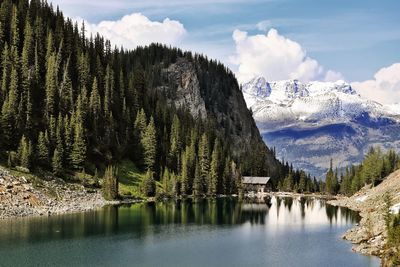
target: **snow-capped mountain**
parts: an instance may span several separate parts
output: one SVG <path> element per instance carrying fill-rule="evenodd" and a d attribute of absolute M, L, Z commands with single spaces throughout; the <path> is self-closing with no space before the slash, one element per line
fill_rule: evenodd
<path fill-rule="evenodd" d="M 383 147 L 400 149 L 399 135 L 400 131 L 400 105 L 385 106 L 373 101 L 367 100 L 360 97 L 350 84 L 343 81 L 331 82 L 313 82 L 303 83 L 296 80 L 291 80 L 268 82 L 264 77 L 258 77 L 242 85 L 242 91 L 248 107 L 252 110 L 255 119 L 264 139 L 269 146 L 275 146 L 279 156 L 293 162 L 298 167 L 304 168 L 317 175 L 322 174 L 328 166 L 331 157 L 337 165 L 345 166 L 351 163 L 356 163 L 361 160 L 365 151 L 372 145 L 379 145 Z"/>

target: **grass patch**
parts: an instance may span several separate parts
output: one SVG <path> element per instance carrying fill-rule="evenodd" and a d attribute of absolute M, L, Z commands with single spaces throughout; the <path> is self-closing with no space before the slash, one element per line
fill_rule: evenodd
<path fill-rule="evenodd" d="M 136 197 L 145 198 L 140 191 L 139 186 L 143 179 L 145 174 L 139 171 L 133 162 L 127 160 L 123 160 L 118 166 L 119 191 L 119 195 L 127 197 L 131 196 Z"/>
<path fill-rule="evenodd" d="M 146 198 L 140 191 L 140 185 L 146 173 L 141 172 L 132 161 L 125 160 L 117 165 L 118 169 L 119 189 L 119 194 L 123 197 L 133 197 Z M 32 183 L 33 187 L 44 187 L 43 179 L 44 180 L 48 179 L 48 177 L 52 177 L 52 174 L 48 172 L 39 170 L 34 173 L 27 173 L 23 172 L 0 165 L 0 166 L 9 171 L 11 175 L 18 177 L 24 176 L 28 182 Z M 64 175 L 64 180 L 66 180 L 70 183 L 78 183 L 90 188 L 95 187 L 100 187 L 99 180 L 95 177 L 87 173 L 79 172 L 66 172 Z M 100 180 L 103 175 L 103 173 L 98 174 Z M 157 182 L 157 187 L 160 187 L 161 183 Z"/>
<path fill-rule="evenodd" d="M 9 171 L 12 176 L 17 177 L 24 177 L 30 184 L 31 182 L 34 187 L 43 187 L 43 179 L 41 179 L 38 175 L 31 173 L 27 173 L 23 172 L 13 169 L 8 168 L 4 166 L 0 166 L 4 169 Z"/>

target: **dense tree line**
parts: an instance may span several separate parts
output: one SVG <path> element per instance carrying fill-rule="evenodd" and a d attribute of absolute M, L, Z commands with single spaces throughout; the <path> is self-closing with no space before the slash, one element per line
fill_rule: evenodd
<path fill-rule="evenodd" d="M 317 180 L 314 176 L 312 179 L 311 175 L 302 170 L 294 170 L 292 165 L 289 166 L 289 163 L 286 163 L 283 167 L 282 173 L 287 173 L 285 178 L 279 182 L 278 187 L 280 191 L 290 192 L 305 193 L 313 193 L 320 192 L 324 189 L 324 184 L 321 180 Z"/>
<path fill-rule="evenodd" d="M 0 77 L 0 159 L 10 165 L 32 170 L 38 169 L 52 171 L 57 177 L 76 171 L 84 171 L 92 174 L 97 173 L 97 169 L 106 170 L 105 183 L 112 186 L 107 195 L 114 197 L 115 183 L 111 178 L 116 176 L 114 168 L 105 166 L 118 163 L 123 159 L 130 159 L 147 174 L 140 187 L 143 193 L 150 196 L 156 193 L 156 180 L 162 183 L 162 192 L 169 195 L 237 193 L 241 185 L 241 172 L 262 175 L 269 174 L 264 159 L 269 150 L 257 148 L 252 157 L 240 157 L 232 153 L 227 132 L 231 130 L 227 125 L 226 132 L 216 130 L 214 117 L 194 117 L 184 108 L 168 104 L 166 97 L 154 88 L 163 84 L 161 70 L 182 57 L 197 63 L 199 79 L 206 104 L 210 105 L 215 94 L 228 94 L 233 83 L 237 83 L 232 72 L 221 64 L 201 56 L 156 44 L 129 51 L 122 48 L 112 48 L 111 43 L 99 35 L 86 36 L 85 25 L 75 23 L 45 1 L 35 0 L 3 0 L 0 6 L 0 48 L 1 54 Z M 284 174 L 275 174 L 274 179 Z M 227 108 L 222 104 L 219 109 Z"/>
<path fill-rule="evenodd" d="M 358 165 L 352 165 L 347 167 L 343 170 L 333 169 L 333 164 L 331 159 L 330 163 L 330 167 L 327 171 L 324 181 L 313 178 L 301 170 L 294 170 L 292 166 L 287 163 L 282 166 L 283 170 L 282 172 L 287 174 L 285 178 L 279 182 L 278 188 L 280 191 L 295 192 L 301 193 L 306 192 L 310 193 L 315 192 L 332 195 L 341 194 L 349 196 L 354 194 L 367 184 L 377 185 L 392 172 L 400 168 L 400 158 L 393 149 L 386 152 L 384 152 L 378 147 L 371 147 L 362 162 Z"/>
<path fill-rule="evenodd" d="M 357 192 L 364 186 L 368 184 L 376 185 L 383 181 L 389 174 L 400 168 L 400 158 L 394 150 L 388 150 L 387 152 L 383 152 L 380 147 L 371 147 L 361 163 L 358 165 L 352 165 L 347 167 L 343 170 L 333 170 L 332 164 L 332 160 L 328 171 L 325 178 L 325 182 L 321 184 L 321 192 L 332 195 L 341 194 L 350 196 Z"/>
<path fill-rule="evenodd" d="M 331 190 L 329 192 L 333 194 L 338 193 L 346 195 L 351 195 L 361 189 L 364 185 L 369 184 L 377 185 L 378 184 L 391 173 L 400 167 L 400 158 L 395 151 L 391 150 L 384 152 L 378 147 L 371 147 L 362 162 L 358 165 L 353 165 L 346 168 L 344 172 L 340 176 L 340 184 L 337 186 L 330 186 Z M 337 171 L 334 176 L 338 176 Z"/>

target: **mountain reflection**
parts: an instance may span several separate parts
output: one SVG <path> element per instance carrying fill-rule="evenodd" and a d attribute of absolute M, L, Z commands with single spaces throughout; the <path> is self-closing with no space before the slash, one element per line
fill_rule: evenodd
<path fill-rule="evenodd" d="M 348 209 L 336 207 L 326 204 L 325 200 L 306 197 L 293 198 L 287 197 L 269 197 L 261 199 L 249 199 L 239 200 L 235 198 L 201 199 L 189 199 L 167 202 L 145 203 L 117 206 L 109 206 L 97 211 L 49 217 L 13 219 L 0 222 L 0 248 L 7 245 L 10 241 L 17 242 L 33 242 L 60 239 L 121 234 L 128 234 L 133 238 L 146 238 L 149 233 L 155 234 L 167 231 L 169 226 L 175 226 L 185 227 L 185 225 L 218 227 L 233 227 L 248 224 L 269 227 L 291 226 L 296 227 L 297 225 L 311 227 L 320 225 L 333 224 L 339 225 L 353 223 L 359 220 L 358 214 Z"/>

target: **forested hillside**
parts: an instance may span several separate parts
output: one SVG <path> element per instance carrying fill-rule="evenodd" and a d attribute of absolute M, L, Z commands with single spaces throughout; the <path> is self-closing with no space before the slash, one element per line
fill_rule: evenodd
<path fill-rule="evenodd" d="M 112 46 L 111 42 L 98 35 L 88 35 L 83 24 L 79 26 L 49 4 L 38 0 L 3 0 L 0 7 L 0 49 L 1 53 L 0 84 L 0 159 L 10 166 L 20 166 L 31 171 L 48 171 L 61 178 L 79 171 L 92 174 L 103 173 L 107 166 L 126 160 L 132 161 L 143 172 L 147 171 L 145 185 L 147 196 L 155 193 L 155 180 L 161 181 L 163 194 L 201 194 L 236 193 L 240 184 L 240 174 L 271 175 L 275 186 L 279 179 L 286 176 L 288 168 L 275 159 L 274 153 L 266 147 L 247 108 L 233 73 L 224 66 L 203 56 L 156 44 L 130 51 Z"/>
<path fill-rule="evenodd" d="M 352 165 L 340 170 L 337 167 L 335 170 L 331 159 L 330 163 L 330 167 L 326 173 L 324 181 L 313 179 L 302 170 L 293 170 L 293 167 L 290 167 L 286 178 L 282 180 L 278 183 L 278 189 L 283 191 L 304 192 L 318 192 L 330 195 L 343 194 L 341 195 L 351 196 L 365 186 L 371 184 L 375 186 L 379 184 L 390 174 L 400 168 L 400 156 L 393 150 L 384 151 L 378 146 L 376 147 L 371 147 L 359 165 Z"/>

